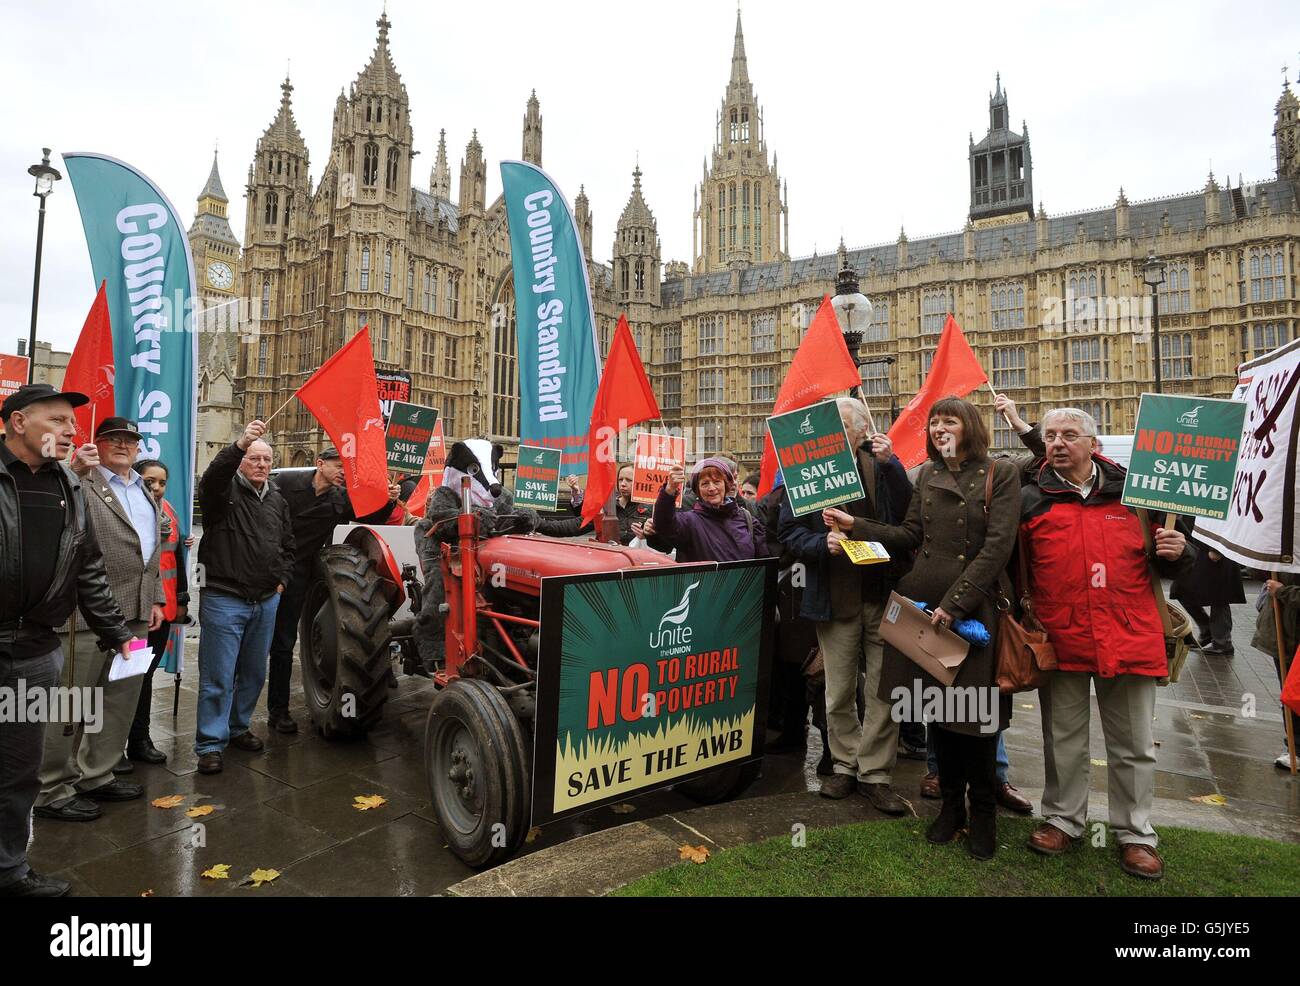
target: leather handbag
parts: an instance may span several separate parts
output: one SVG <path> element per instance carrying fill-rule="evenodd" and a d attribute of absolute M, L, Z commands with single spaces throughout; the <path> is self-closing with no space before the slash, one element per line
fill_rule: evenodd
<path fill-rule="evenodd" d="M 1017 551 L 1022 619 L 1018 620 L 1013 614 L 1011 604 L 1005 592 L 999 590 L 996 650 L 997 670 L 996 679 L 1002 695 L 1038 689 L 1045 681 L 1047 673 L 1057 669 L 1056 654 L 1046 632 L 1034 614 L 1029 591 L 1027 560 L 1023 538 L 1017 531 Z M 984 510 L 987 517 L 992 493 L 993 468 L 990 468 L 986 481 Z"/>

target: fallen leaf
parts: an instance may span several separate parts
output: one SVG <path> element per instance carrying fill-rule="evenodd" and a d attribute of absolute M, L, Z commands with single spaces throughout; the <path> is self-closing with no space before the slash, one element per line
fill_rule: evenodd
<path fill-rule="evenodd" d="M 171 809 L 181 804 L 185 799 L 183 795 L 176 795 L 166 796 L 155 799 L 151 802 L 152 806 L 162 809 Z"/>
<path fill-rule="evenodd" d="M 1089 762 L 1094 766 L 1098 766 L 1100 767 L 1108 765 L 1106 759 L 1092 758 Z"/>
<path fill-rule="evenodd" d="M 212 813 L 216 810 L 214 805 L 203 805 L 193 807 L 189 809 L 185 813 L 187 817 L 194 818 L 202 817 Z"/>
<path fill-rule="evenodd" d="M 1024 703 L 1020 703 L 1020 707 L 1024 709 L 1028 709 L 1032 710 L 1036 707 L 1032 704 Z"/>
<path fill-rule="evenodd" d="M 703 864 L 710 856 L 710 850 L 706 847 L 702 845 L 697 847 L 687 844 L 680 846 L 679 853 L 680 859 L 684 860 L 688 860 L 697 864 Z"/>
<path fill-rule="evenodd" d="M 635 805 L 624 803 L 612 806 L 611 811 L 616 814 L 628 814 L 635 811 Z"/>
<path fill-rule="evenodd" d="M 526 835 L 525 841 L 528 845 L 532 843 L 541 835 L 541 828 L 536 826 L 531 828 Z"/>
<path fill-rule="evenodd" d="M 352 807 L 358 810 L 363 811 L 379 807 L 387 803 L 387 799 L 378 795 L 370 795 L 368 796 L 356 795 Z"/>
<path fill-rule="evenodd" d="M 1228 802 L 1225 796 L 1216 793 L 1195 797 L 1190 797 L 1189 801 L 1202 804 L 1218 806 L 1225 806 Z"/>
<path fill-rule="evenodd" d="M 215 864 L 213 867 L 202 872 L 201 877 L 216 880 L 229 879 L 229 871 L 232 864 Z"/>
<path fill-rule="evenodd" d="M 252 872 L 248 878 L 254 888 L 259 887 L 264 883 L 273 881 L 281 875 L 279 871 L 274 869 L 265 869 L 259 868 Z"/>
<path fill-rule="evenodd" d="M 151 888 L 144 891 L 139 895 L 142 897 L 150 897 L 154 896 L 154 890 Z"/>

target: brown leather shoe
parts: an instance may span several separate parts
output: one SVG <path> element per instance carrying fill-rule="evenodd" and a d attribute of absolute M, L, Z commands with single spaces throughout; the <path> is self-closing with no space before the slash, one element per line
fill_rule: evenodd
<path fill-rule="evenodd" d="M 909 807 L 907 803 L 893 791 L 891 785 L 886 783 L 875 783 L 857 782 L 858 793 L 865 797 L 875 808 L 883 813 L 893 816 L 901 816 L 908 813 Z"/>
<path fill-rule="evenodd" d="M 922 779 L 920 783 L 920 794 L 922 798 L 936 800 L 942 798 L 938 773 L 927 773 Z"/>
<path fill-rule="evenodd" d="M 1058 827 L 1048 823 L 1043 823 L 1037 827 L 1031 835 L 1028 844 L 1030 849 L 1041 854 L 1052 856 L 1062 854 L 1072 847 L 1078 840 L 1071 837 Z"/>
<path fill-rule="evenodd" d="M 820 787 L 821 796 L 833 799 L 843 799 L 853 792 L 858 784 L 854 775 L 835 773 L 823 780 Z"/>
<path fill-rule="evenodd" d="M 996 793 L 996 799 L 999 805 L 1011 811 L 1022 814 L 1031 814 L 1033 810 L 1033 805 L 1031 801 L 1023 796 L 1011 783 L 1004 783 L 998 786 Z"/>
<path fill-rule="evenodd" d="M 1124 872 L 1143 879 L 1158 880 L 1164 876 L 1164 865 L 1162 859 L 1154 847 L 1143 844 L 1131 843 L 1120 846 L 1121 864 Z"/>
<path fill-rule="evenodd" d="M 230 738 L 229 745 L 238 749 L 251 752 L 258 752 L 265 748 L 262 740 L 250 732 L 246 732 Z"/>
<path fill-rule="evenodd" d="M 197 769 L 199 773 L 206 774 L 213 774 L 221 772 L 223 768 L 223 758 L 221 752 L 209 752 L 199 756 L 197 762 Z"/>

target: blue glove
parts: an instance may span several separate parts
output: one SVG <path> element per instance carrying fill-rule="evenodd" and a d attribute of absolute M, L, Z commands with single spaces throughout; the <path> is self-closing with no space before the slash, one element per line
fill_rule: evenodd
<path fill-rule="evenodd" d="M 977 646 L 987 646 L 990 642 L 991 638 L 987 629 L 981 621 L 967 618 L 955 621 L 951 627 L 952 631 L 962 638 Z M 928 607 L 926 603 L 913 601 L 915 605 L 923 611 Z"/>

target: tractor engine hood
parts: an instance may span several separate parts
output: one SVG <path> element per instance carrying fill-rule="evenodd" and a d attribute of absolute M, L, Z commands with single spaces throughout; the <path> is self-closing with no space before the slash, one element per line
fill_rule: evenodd
<path fill-rule="evenodd" d="M 503 565 L 508 588 L 536 595 L 540 594 L 541 579 L 545 577 L 601 573 L 633 568 L 673 566 L 675 562 L 666 555 L 649 549 L 634 549 L 615 544 L 550 538 L 538 535 L 505 535 L 480 541 L 477 556 L 487 582 L 496 565 Z"/>

